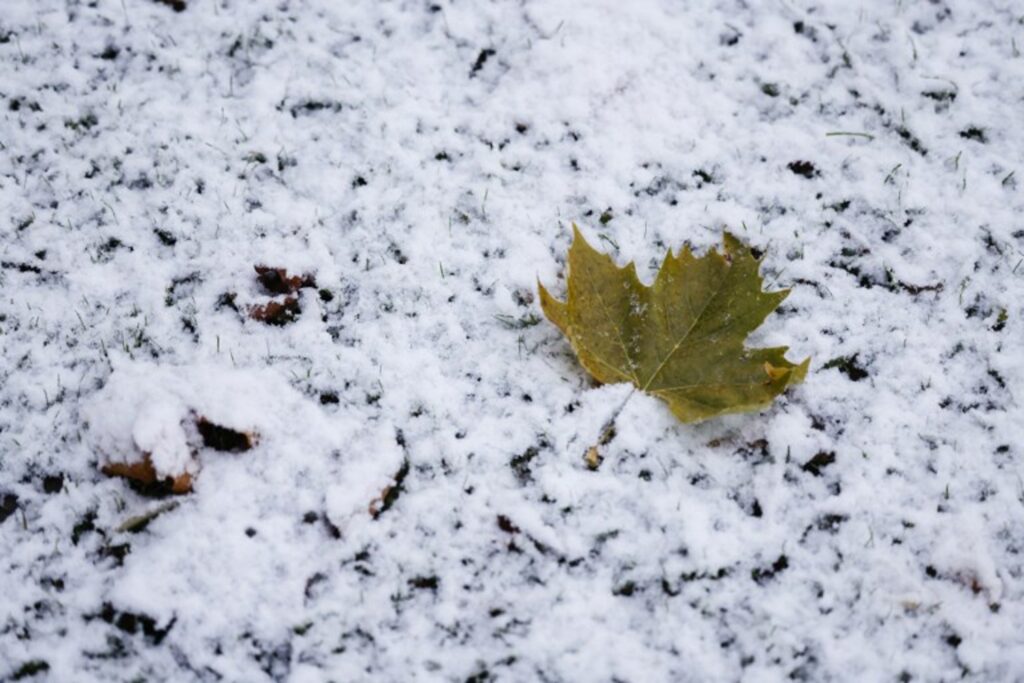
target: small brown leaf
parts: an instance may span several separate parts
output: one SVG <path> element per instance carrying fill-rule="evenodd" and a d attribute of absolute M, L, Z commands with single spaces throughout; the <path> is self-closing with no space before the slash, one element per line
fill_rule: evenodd
<path fill-rule="evenodd" d="M 109 476 L 123 477 L 137 484 L 140 493 L 157 496 L 171 494 L 184 494 L 192 491 L 192 475 L 186 471 L 178 475 L 159 478 L 153 465 L 149 453 L 144 453 L 141 460 L 129 463 L 108 463 L 102 467 L 103 473 Z"/>
<path fill-rule="evenodd" d="M 290 276 L 285 268 L 276 268 L 263 265 L 254 266 L 257 278 L 267 293 L 273 295 L 292 294 L 304 287 L 316 288 L 315 276 L 308 274 L 300 276 Z"/>
<path fill-rule="evenodd" d="M 302 311 L 297 298 L 288 296 L 283 303 L 271 301 L 264 305 L 249 307 L 249 318 L 271 325 L 283 326 L 294 321 Z"/>

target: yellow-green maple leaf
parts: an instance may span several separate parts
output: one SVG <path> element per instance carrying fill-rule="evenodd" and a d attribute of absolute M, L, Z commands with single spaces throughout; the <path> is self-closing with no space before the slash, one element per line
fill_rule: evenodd
<path fill-rule="evenodd" d="M 748 247 L 727 232 L 724 236 L 724 255 L 712 250 L 698 259 L 685 247 L 676 257 L 669 250 L 652 286 L 646 286 L 638 279 L 634 262 L 620 269 L 609 256 L 592 249 L 574 224 L 574 235 L 568 258 L 568 295 L 565 302 L 558 301 L 538 282 L 541 306 L 546 316 L 566 335 L 583 367 L 601 383 L 630 382 L 643 391 L 665 400 L 674 414 L 687 423 L 726 413 L 749 411 L 766 406 L 789 386 L 804 380 L 810 359 L 794 365 L 784 357 L 787 347 L 746 348 L 743 341 L 788 294 L 789 290 L 763 292 L 758 262 Z"/>

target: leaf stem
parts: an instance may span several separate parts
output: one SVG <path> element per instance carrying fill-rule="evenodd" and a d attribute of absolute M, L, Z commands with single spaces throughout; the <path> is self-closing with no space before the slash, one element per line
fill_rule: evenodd
<path fill-rule="evenodd" d="M 628 394 L 610 416 L 603 426 L 599 437 L 596 443 L 586 450 L 584 457 L 588 467 L 592 470 L 596 470 L 604 459 L 598 451 L 599 447 L 603 446 L 610 442 L 615 436 L 615 422 L 629 401 L 637 391 L 637 387 L 633 386 Z"/>

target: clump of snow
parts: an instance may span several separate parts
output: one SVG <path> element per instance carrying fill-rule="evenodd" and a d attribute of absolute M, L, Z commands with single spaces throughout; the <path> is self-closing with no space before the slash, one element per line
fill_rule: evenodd
<path fill-rule="evenodd" d="M 277 373 L 265 368 L 240 369 L 209 364 L 170 366 L 147 361 L 119 361 L 104 387 L 83 404 L 82 414 L 88 428 L 87 443 L 101 456 L 101 462 L 132 463 L 147 453 L 159 477 L 198 472 L 199 466 L 194 456 L 205 449 L 196 425 L 202 419 L 219 427 L 252 436 L 256 448 L 283 457 L 290 453 L 301 454 L 301 459 L 339 457 L 347 463 L 339 480 L 335 481 L 328 496 L 327 514 L 340 521 L 349 518 L 359 510 L 366 511 L 373 499 L 385 489 L 402 459 L 393 434 L 379 428 L 370 430 L 372 436 L 353 452 L 349 440 L 354 432 L 367 431 L 342 421 L 329 423 L 308 396 L 303 396 Z M 235 466 L 246 467 L 244 458 Z M 203 455 L 210 458 L 209 448 Z"/>
<path fill-rule="evenodd" d="M 195 474 L 197 467 L 192 455 L 196 443 L 190 445 L 186 431 L 192 419 L 189 397 L 194 395 L 193 388 L 172 368 L 162 368 L 150 363 L 128 365 L 113 373 L 104 388 L 93 396 L 82 408 L 83 417 L 88 426 L 88 441 L 100 458 L 101 463 L 130 463 L 138 461 L 147 453 L 159 478 L 174 477 L 186 472 Z"/>

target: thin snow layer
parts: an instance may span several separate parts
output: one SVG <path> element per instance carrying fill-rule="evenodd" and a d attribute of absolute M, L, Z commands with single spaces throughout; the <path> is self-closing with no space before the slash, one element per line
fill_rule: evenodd
<path fill-rule="evenodd" d="M 1024 422 L 1019 395 L 1024 377 L 1023 37 L 1020 5 L 996 0 L 836 3 L 711 1 L 437 2 L 6 0 L 0 25 L 0 679 L 48 674 L 53 680 L 449 680 L 453 681 L 1010 680 L 1024 678 Z M 711 248 L 727 228 L 763 252 L 766 282 L 794 291 L 750 343 L 790 345 L 792 360 L 813 356 L 808 380 L 763 412 L 681 426 L 657 399 L 590 382 L 556 328 L 537 316 L 536 277 L 560 294 L 571 221 L 621 263 L 635 259 L 645 278 L 669 247 Z M 247 454 L 199 450 L 195 491 L 171 509 L 100 473 L 98 439 L 146 439 L 170 424 L 170 460 L 183 455 L 172 417 L 198 400 L 254 423 L 269 437 Z M 256 278 L 256 264 L 316 277 L 294 296 L 301 311 L 290 325 L 268 325 L 249 313 L 273 299 Z M 599 470 L 588 470 L 583 456 L 625 399 Z M 106 396 L 118 410 L 87 427 L 87 407 Z M 160 512 L 141 529 L 126 519 Z"/>

